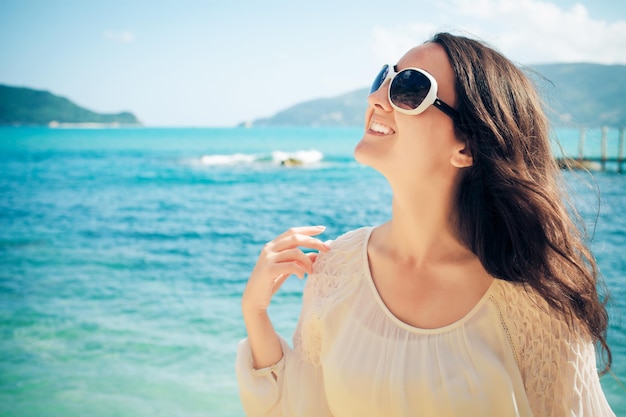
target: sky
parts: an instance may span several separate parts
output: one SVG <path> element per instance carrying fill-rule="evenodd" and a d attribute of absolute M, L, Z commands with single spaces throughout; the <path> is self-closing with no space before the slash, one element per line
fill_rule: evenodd
<path fill-rule="evenodd" d="M 357 0 L 202 0 L 0 0 L 0 84 L 46 90 L 69 99 L 82 106 L 101 113 L 133 112 L 147 127 L 225 127 L 267 116 L 306 100 L 334 96 L 368 86 L 383 63 L 395 63 L 408 49 L 425 41 L 440 30 L 482 39 L 521 65 L 561 62 L 587 62 L 626 65 L 626 0 L 407 0 L 385 1 Z"/>

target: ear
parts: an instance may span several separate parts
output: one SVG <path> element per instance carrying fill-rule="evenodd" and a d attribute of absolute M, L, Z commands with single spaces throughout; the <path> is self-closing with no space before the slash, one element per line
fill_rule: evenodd
<path fill-rule="evenodd" d="M 452 154 L 450 159 L 450 163 L 455 167 L 460 168 L 464 168 L 469 167 L 473 165 L 473 158 L 469 149 L 469 148 L 465 142 L 459 142 L 455 147 Z"/>

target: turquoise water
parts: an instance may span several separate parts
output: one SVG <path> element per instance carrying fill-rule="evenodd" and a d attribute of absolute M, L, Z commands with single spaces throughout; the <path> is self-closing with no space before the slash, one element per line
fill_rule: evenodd
<path fill-rule="evenodd" d="M 1 128 L 0 133 L 0 416 L 244 416 L 238 398 L 233 365 L 237 341 L 245 336 L 240 313 L 239 297 L 263 243 L 292 225 L 323 224 L 328 227 L 322 238 L 332 238 L 362 225 L 381 223 L 388 217 L 389 190 L 381 176 L 353 162 L 352 149 L 361 136 L 361 129 L 147 129 L 69 130 L 37 128 Z M 610 173 L 567 175 L 585 221 L 594 235 L 592 245 L 612 296 L 610 339 L 614 354 L 614 373 L 626 382 L 626 261 L 623 254 L 626 241 L 626 176 Z M 302 282 L 293 278 L 276 297 L 271 313 L 280 333 L 289 338 L 297 320 Z M 626 391 L 609 375 L 601 381 L 617 415 L 626 415 Z M 578 131 L 558 131 L 569 154 L 577 154 Z M 599 131 L 587 133 L 587 147 L 599 150 Z M 308 162 L 292 169 L 280 165 L 291 156 Z"/>

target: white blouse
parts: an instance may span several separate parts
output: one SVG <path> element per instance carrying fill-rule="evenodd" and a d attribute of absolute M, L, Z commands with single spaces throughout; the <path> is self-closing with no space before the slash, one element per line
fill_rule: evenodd
<path fill-rule="evenodd" d="M 293 338 L 293 350 L 282 338 L 283 358 L 271 367 L 254 370 L 247 338 L 239 344 L 236 366 L 242 404 L 248 416 L 320 417 L 417 416 L 614 416 L 603 393 L 597 372 L 594 346 L 581 328 L 569 329 L 562 317 L 549 307 L 542 297 L 522 285 L 495 279 L 485 294 L 468 314 L 453 324 L 435 329 L 420 329 L 402 322 L 389 311 L 378 294 L 368 269 L 367 244 L 372 228 L 363 228 L 348 233 L 330 243 L 331 251 L 320 254 L 305 286 L 301 316 Z"/>

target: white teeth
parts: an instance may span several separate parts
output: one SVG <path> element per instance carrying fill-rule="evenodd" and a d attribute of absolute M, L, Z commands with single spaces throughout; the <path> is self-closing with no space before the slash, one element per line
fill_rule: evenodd
<path fill-rule="evenodd" d="M 377 122 L 372 121 L 370 125 L 370 130 L 374 131 L 375 132 L 387 135 L 394 133 L 395 133 L 394 130 L 387 126 Z"/>

